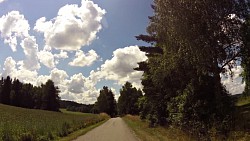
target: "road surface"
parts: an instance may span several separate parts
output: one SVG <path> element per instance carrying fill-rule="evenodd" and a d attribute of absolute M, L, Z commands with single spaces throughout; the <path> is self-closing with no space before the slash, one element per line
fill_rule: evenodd
<path fill-rule="evenodd" d="M 117 118 L 112 118 L 100 126 L 90 131 L 84 135 L 79 137 L 75 140 L 73 141 L 138 141 L 138 139 L 136 137 L 127 126 L 124 121 L 120 118 L 119 117 Z"/>

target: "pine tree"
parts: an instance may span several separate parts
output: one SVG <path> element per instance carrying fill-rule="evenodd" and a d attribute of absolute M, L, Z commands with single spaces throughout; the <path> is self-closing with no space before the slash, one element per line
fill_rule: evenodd
<path fill-rule="evenodd" d="M 112 91 L 107 88 L 109 87 L 104 86 L 102 90 L 100 90 L 100 94 L 97 99 L 97 102 L 95 104 L 96 109 L 99 113 L 103 112 L 106 113 L 112 117 L 114 117 L 117 113 L 116 102 L 114 98 L 114 95 Z"/>
<path fill-rule="evenodd" d="M 118 99 L 118 104 L 119 114 L 124 115 L 128 114 L 137 115 L 139 114 L 138 100 L 141 96 L 142 98 L 142 91 L 139 89 L 138 91 L 135 87 L 134 88 L 130 82 L 126 82 L 120 91 L 120 97 Z"/>
<path fill-rule="evenodd" d="M 59 101 L 60 99 L 58 93 L 59 95 L 59 91 L 58 87 L 56 87 L 54 86 L 54 82 L 52 80 L 48 80 L 45 84 L 46 85 L 42 85 L 42 93 L 43 91 L 42 100 L 42 104 L 41 108 L 45 110 L 55 111 L 59 111 Z"/>
<path fill-rule="evenodd" d="M 12 81 L 8 75 L 6 79 L 4 79 L 1 95 L 1 101 L 4 105 L 5 104 L 9 105 L 10 103 L 10 97 L 11 87 Z"/>

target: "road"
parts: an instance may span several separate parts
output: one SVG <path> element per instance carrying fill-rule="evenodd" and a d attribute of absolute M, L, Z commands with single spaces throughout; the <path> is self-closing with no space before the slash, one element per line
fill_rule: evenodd
<path fill-rule="evenodd" d="M 120 118 L 119 117 L 117 118 L 112 118 L 100 126 L 90 131 L 84 135 L 79 137 L 75 140 L 73 141 L 138 141 L 138 139 L 136 137 L 127 126 L 124 121 Z"/>

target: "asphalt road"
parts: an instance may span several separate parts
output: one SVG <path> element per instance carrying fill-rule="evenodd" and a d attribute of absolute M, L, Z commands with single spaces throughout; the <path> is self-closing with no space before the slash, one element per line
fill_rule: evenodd
<path fill-rule="evenodd" d="M 84 135 L 79 137 L 75 140 L 73 141 L 138 141 L 138 139 L 136 137 L 127 126 L 124 121 L 120 118 L 119 117 L 117 118 L 112 118 L 100 126 L 90 131 Z"/>

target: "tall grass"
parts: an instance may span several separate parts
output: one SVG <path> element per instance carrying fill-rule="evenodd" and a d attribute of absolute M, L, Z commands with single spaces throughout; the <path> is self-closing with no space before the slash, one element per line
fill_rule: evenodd
<path fill-rule="evenodd" d="M 29 141 L 27 140 L 38 141 L 57 140 L 61 137 L 66 136 L 71 133 L 75 131 L 86 127 L 104 120 L 108 117 L 107 116 L 101 115 L 89 114 L 70 112 L 62 113 L 64 112 L 54 112 L 39 110 L 19 108 L 17 107 L 8 106 L 0 104 L 0 140 L 7 141 L 9 140 L 14 141 Z"/>
<path fill-rule="evenodd" d="M 123 118 L 124 120 L 130 128 L 134 131 L 138 138 L 142 140 L 143 141 L 190 141 L 195 140 L 190 136 L 186 134 L 182 131 L 176 128 L 168 127 L 160 127 L 162 126 L 151 128 L 149 126 L 149 122 L 145 120 L 145 121 L 140 120 L 139 116 L 135 116 L 127 115 L 124 117 Z"/>

